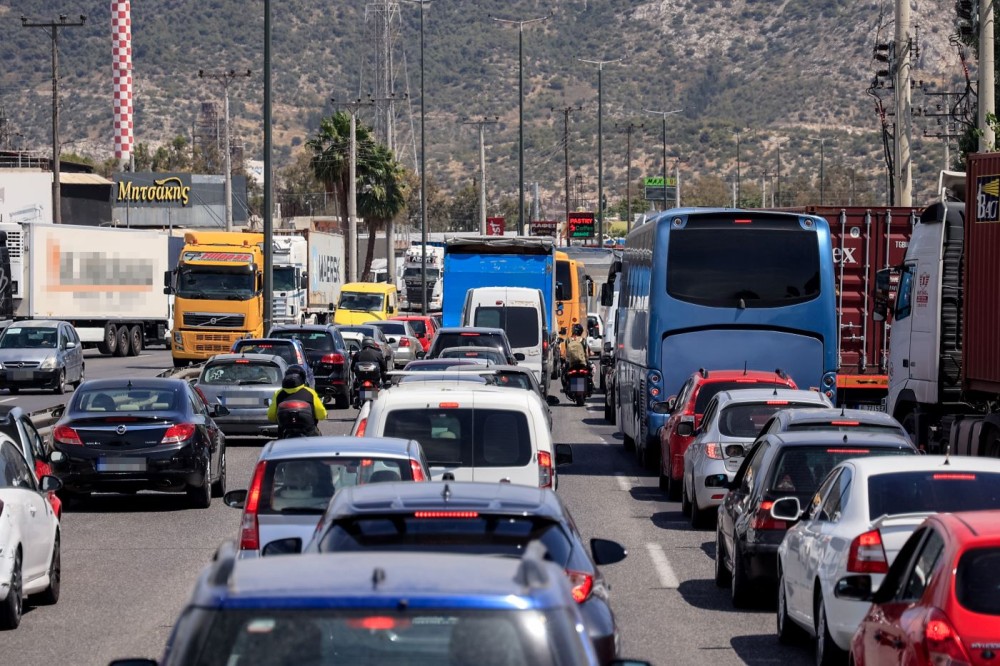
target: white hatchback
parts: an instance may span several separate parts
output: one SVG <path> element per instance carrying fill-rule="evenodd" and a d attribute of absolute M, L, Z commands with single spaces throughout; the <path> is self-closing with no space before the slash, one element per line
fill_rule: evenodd
<path fill-rule="evenodd" d="M 804 632 L 815 639 L 818 665 L 847 660 L 844 653 L 871 604 L 851 592 L 862 587 L 876 591 L 902 545 L 930 513 L 1000 509 L 1000 460 L 987 458 L 929 456 L 883 456 L 849 459 L 832 468 L 803 513 L 795 496 L 775 500 L 770 512 L 775 519 L 800 520 L 788 530 L 778 550 L 779 574 L 777 621 L 779 639 L 788 643 Z"/>
<path fill-rule="evenodd" d="M 440 382 L 405 382 L 381 392 L 368 408 L 360 412 L 352 433 L 364 437 L 395 437 L 415 440 L 420 443 L 427 458 L 432 480 L 440 480 L 446 473 L 461 481 L 504 482 L 555 489 L 557 484 L 556 466 L 573 462 L 570 445 L 553 443 L 544 404 L 533 393 L 456 381 L 453 385 Z"/>

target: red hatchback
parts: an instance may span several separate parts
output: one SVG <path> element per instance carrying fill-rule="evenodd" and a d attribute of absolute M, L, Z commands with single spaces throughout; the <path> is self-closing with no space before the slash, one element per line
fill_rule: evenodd
<path fill-rule="evenodd" d="M 424 352 L 428 352 L 435 336 L 438 327 L 431 316 L 413 315 L 398 315 L 390 318 L 390 320 L 401 321 L 409 321 L 413 330 L 419 339 Z"/>
<path fill-rule="evenodd" d="M 976 666 L 995 664 L 1000 650 L 1000 510 L 930 515 L 903 546 L 877 592 L 871 595 L 868 576 L 850 576 L 838 582 L 837 596 L 874 602 L 851 641 L 852 662 L 858 666 L 898 664 L 928 665 L 945 664 Z"/>
<path fill-rule="evenodd" d="M 713 397 L 720 392 L 745 388 L 759 388 L 763 385 L 773 385 L 777 387 L 797 389 L 795 382 L 781 371 L 768 372 L 751 370 L 712 370 L 700 369 L 689 377 L 678 393 L 667 400 L 667 407 L 671 412 L 665 424 L 659 431 L 661 453 L 660 458 L 659 487 L 674 501 L 680 500 L 684 453 L 694 438 L 694 431 L 699 427 L 705 408 Z"/>

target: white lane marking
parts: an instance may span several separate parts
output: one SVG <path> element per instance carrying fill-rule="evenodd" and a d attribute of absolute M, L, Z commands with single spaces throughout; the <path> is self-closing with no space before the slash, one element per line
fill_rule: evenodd
<path fill-rule="evenodd" d="M 15 397 L 7 397 L 9 398 L 0 399 L 0 403 L 4 403 L 12 401 L 16 399 Z"/>
<path fill-rule="evenodd" d="M 661 587 L 669 589 L 677 589 L 679 586 L 679 582 L 671 566 L 667 557 L 662 548 L 659 544 L 647 543 L 646 547 L 660 581 Z"/>
<path fill-rule="evenodd" d="M 621 490 L 627 492 L 631 491 L 632 486 L 627 476 L 621 475 L 615 475 L 616 480 Z"/>

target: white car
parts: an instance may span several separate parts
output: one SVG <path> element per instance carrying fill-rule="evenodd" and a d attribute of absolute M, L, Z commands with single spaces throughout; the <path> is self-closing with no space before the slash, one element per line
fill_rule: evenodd
<path fill-rule="evenodd" d="M 603 349 L 603 341 L 605 333 L 605 325 L 602 315 L 598 313 L 589 312 L 587 322 L 587 342 L 589 354 L 595 356 L 600 356 Z"/>
<path fill-rule="evenodd" d="M 352 434 L 364 437 L 395 437 L 419 441 L 427 458 L 432 480 L 440 480 L 446 472 L 459 481 L 504 482 L 555 489 L 557 484 L 556 465 L 572 463 L 572 451 L 568 444 L 555 445 L 549 429 L 546 405 L 532 392 L 456 381 L 452 384 L 438 382 L 419 381 L 411 383 L 403 382 L 379 393 L 378 397 L 359 413 Z"/>
<path fill-rule="evenodd" d="M 684 452 L 682 486 L 682 512 L 690 517 L 692 526 L 698 528 L 708 526 L 727 491 L 728 484 L 732 481 L 751 445 L 774 413 L 780 410 L 801 407 L 831 407 L 830 400 L 816 390 L 770 389 L 743 389 L 718 392 L 707 405 L 700 425 L 691 444 Z"/>
<path fill-rule="evenodd" d="M 60 525 L 46 494 L 57 491 L 63 486 L 55 476 L 43 476 L 39 482 L 18 448 L 9 438 L 3 437 L 0 441 L 0 629 L 15 629 L 20 623 L 24 598 L 32 594 L 41 604 L 55 604 L 59 599 L 61 570 L 59 539 Z"/>
<path fill-rule="evenodd" d="M 817 665 L 846 661 L 845 652 L 871 603 L 838 596 L 838 589 L 857 588 L 859 584 L 876 591 L 902 545 L 930 513 L 1000 509 L 1000 460 L 980 457 L 912 456 L 884 456 L 848 459 L 832 469 L 803 513 L 795 496 L 775 500 L 770 513 L 776 519 L 801 520 L 788 530 L 778 550 L 779 581 L 777 615 L 778 638 L 789 643 L 804 633 L 815 638 Z M 872 438 L 886 435 L 867 434 Z"/>

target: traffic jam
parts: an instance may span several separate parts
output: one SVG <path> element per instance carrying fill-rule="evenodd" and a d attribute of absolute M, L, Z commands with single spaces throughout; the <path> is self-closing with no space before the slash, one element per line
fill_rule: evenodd
<path fill-rule="evenodd" d="M 191 232 L 163 278 L 174 305 L 171 328 L 103 324 L 97 339 L 82 322 L 37 317 L 14 320 L 0 336 L 0 461 L 0 646 L 27 630 L 32 637 L 67 631 L 59 602 L 86 616 L 88 601 L 78 594 L 97 527 L 131 531 L 131 545 L 164 564 L 190 535 L 166 537 L 180 519 L 204 526 L 188 568 L 142 594 L 169 598 L 145 636 L 114 639 L 116 653 L 80 655 L 80 663 L 173 664 L 665 664 L 680 663 L 992 664 L 1000 650 L 1000 368 L 996 361 L 995 259 L 1000 243 L 982 197 L 996 196 L 1000 156 L 971 155 L 967 173 L 942 176 L 940 197 L 925 208 L 760 210 L 681 208 L 653 214 L 630 232 L 621 251 L 563 246 L 543 236 L 459 236 L 407 250 L 402 281 L 337 284 L 335 307 L 313 309 L 292 297 L 310 269 L 289 263 L 269 330 L 256 329 L 263 235 L 240 232 Z M 117 624 L 135 621 L 145 602 L 115 598 L 122 580 L 102 583 Z M 29 404 L 42 392 L 62 400 L 51 424 L 35 423 Z M 123 577 L 149 575 L 142 562 L 117 562 Z M 14 642 L 8 663 L 28 663 Z"/>

